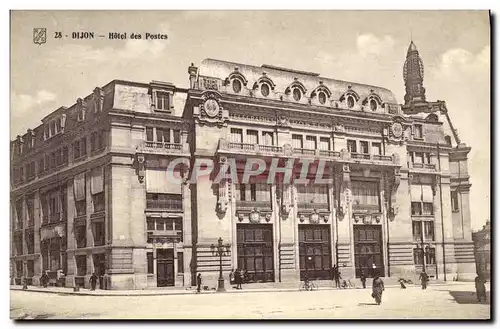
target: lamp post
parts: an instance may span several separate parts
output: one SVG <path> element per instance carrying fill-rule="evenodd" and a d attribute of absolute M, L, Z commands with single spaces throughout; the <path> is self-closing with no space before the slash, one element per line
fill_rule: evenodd
<path fill-rule="evenodd" d="M 230 245 L 228 244 L 224 245 L 223 242 L 223 238 L 219 237 L 217 246 L 213 244 L 211 246 L 212 255 L 218 255 L 219 257 L 219 272 L 218 285 L 217 292 L 223 292 L 225 291 L 224 284 L 224 280 L 222 272 L 222 256 L 224 256 L 230 252 Z"/>

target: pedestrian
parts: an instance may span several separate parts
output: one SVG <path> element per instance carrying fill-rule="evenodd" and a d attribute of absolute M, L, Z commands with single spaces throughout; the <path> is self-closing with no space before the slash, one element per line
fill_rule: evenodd
<path fill-rule="evenodd" d="M 486 280 L 481 276 L 483 275 L 479 275 L 475 278 L 475 282 L 476 294 L 478 302 L 482 302 L 481 301 L 483 298 L 486 303 L 487 298 L 486 294 L 486 290 L 485 286 Z"/>
<path fill-rule="evenodd" d="M 202 280 L 201 273 L 198 273 L 197 278 L 197 292 L 199 293 L 201 292 L 201 288 Z"/>
<path fill-rule="evenodd" d="M 231 269 L 230 273 L 229 274 L 229 283 L 232 284 L 233 284 L 234 280 L 234 269 Z"/>
<path fill-rule="evenodd" d="M 89 281 L 90 281 L 91 289 L 93 292 L 96 288 L 96 286 L 98 278 L 96 274 L 95 275 L 95 271 L 91 276 Z"/>
<path fill-rule="evenodd" d="M 360 275 L 360 280 L 364 289 L 366 288 L 366 278 L 364 274 L 364 272 L 365 271 L 361 270 Z"/>
<path fill-rule="evenodd" d="M 404 283 L 406 282 L 404 282 L 405 280 L 401 278 L 400 277 L 399 281 L 401 289 L 406 289 L 406 285 Z"/>
<path fill-rule="evenodd" d="M 424 271 L 420 274 L 419 279 L 421 282 L 422 288 L 424 291 L 427 287 L 427 282 L 429 281 L 429 277 L 425 271 Z"/>
<path fill-rule="evenodd" d="M 380 306 L 382 299 L 382 294 L 385 289 L 384 287 L 384 283 L 380 277 L 376 276 L 375 277 L 373 280 L 372 289 L 372 295 L 371 295 L 375 300 L 378 306 L 379 304 Z"/>
<path fill-rule="evenodd" d="M 23 285 L 22 289 L 24 290 L 27 290 L 28 288 L 27 279 L 24 275 L 22 278 L 22 287 Z"/>
<path fill-rule="evenodd" d="M 47 276 L 47 272 L 44 272 L 41 277 L 40 280 L 40 282 L 44 288 L 47 288 L 48 283 L 49 279 L 48 274 Z"/>
<path fill-rule="evenodd" d="M 240 269 L 236 269 L 235 273 L 235 277 L 236 289 L 242 289 L 242 273 Z"/>

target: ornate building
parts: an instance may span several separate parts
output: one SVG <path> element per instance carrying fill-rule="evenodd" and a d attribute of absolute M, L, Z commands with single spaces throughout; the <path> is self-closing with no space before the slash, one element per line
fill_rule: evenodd
<path fill-rule="evenodd" d="M 189 66 L 189 89 L 183 89 L 164 82 L 145 84 L 115 80 L 68 108 L 60 108 L 42 120 L 42 125 L 11 142 L 12 156 L 11 276 L 16 283 L 25 277 L 38 285 L 41 272 L 63 270 L 65 286 L 86 285 L 93 271 L 102 277 L 101 287 L 119 289 L 193 285 L 196 273 L 202 273 L 205 285 L 216 286 L 221 261 L 226 280 L 230 270 L 239 268 L 247 270 L 249 282 L 296 282 L 306 274 L 312 279 L 331 279 L 331 267 L 337 264 L 344 278 L 377 275 L 394 278 L 415 278 L 424 269 L 435 279 L 451 279 L 456 272 L 463 279 L 474 278 L 475 268 L 470 223 L 467 157 L 470 148 L 461 142 L 451 123 L 445 102 L 426 102 L 423 84 L 423 63 L 412 41 L 404 67 L 405 105 L 399 105 L 391 90 L 322 77 L 318 74 L 265 65 L 260 67 L 209 59 L 204 60 L 199 67 Z M 211 174 L 193 181 L 192 168 L 202 162 L 213 163 L 214 172 L 236 171 L 218 181 Z M 220 237 L 228 247 L 220 261 L 213 248 Z M 261 171 L 248 166 L 248 159 L 257 159 L 264 164 Z M 291 172 L 291 180 L 284 178 L 283 167 Z M 252 171 L 257 174 L 244 181 L 245 173 Z M 320 171 L 324 180 L 317 182 L 314 178 Z M 309 166 L 303 176 L 301 172 L 306 162 Z M 268 181 L 277 172 L 276 181 Z"/>

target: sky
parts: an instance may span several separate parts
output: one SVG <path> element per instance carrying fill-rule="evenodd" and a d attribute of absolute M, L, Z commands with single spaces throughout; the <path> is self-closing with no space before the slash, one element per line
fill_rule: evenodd
<path fill-rule="evenodd" d="M 425 66 L 424 85 L 428 101 L 445 100 L 450 116 L 462 141 L 473 148 L 469 155 L 469 169 L 472 183 L 470 199 L 472 227 L 479 230 L 490 217 L 490 37 L 489 15 L 487 11 L 225 11 L 83 11 L 79 12 L 59 11 L 45 12 L 25 11 L 11 13 L 11 138 L 39 125 L 43 117 L 61 106 L 72 106 L 77 98 L 87 96 L 97 86 L 102 86 L 114 79 L 148 82 L 154 80 L 169 81 L 180 87 L 188 87 L 188 66 L 192 63 L 198 66 L 205 57 L 256 65 L 266 64 L 319 73 L 325 77 L 380 86 L 392 90 L 401 104 L 404 100 L 404 87 L 402 71 L 407 49 L 411 39 L 416 44 Z M 167 34 L 169 39 L 156 41 L 136 40 L 74 40 L 70 38 L 54 39 L 56 30 L 68 35 L 73 32 L 88 31 L 106 35 L 111 32 Z M 33 31 L 34 27 L 46 27 L 48 32 L 48 42 L 40 46 L 33 43 Z"/>

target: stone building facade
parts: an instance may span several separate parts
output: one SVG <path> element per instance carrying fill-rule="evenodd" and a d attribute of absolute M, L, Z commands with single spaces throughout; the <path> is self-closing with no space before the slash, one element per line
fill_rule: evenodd
<path fill-rule="evenodd" d="M 142 289 L 154 286 L 193 286 L 196 274 L 201 272 L 204 284 L 215 288 L 221 263 L 226 282 L 232 269 L 246 269 L 248 282 L 295 282 L 306 276 L 319 280 L 331 280 L 331 267 L 337 264 L 344 278 L 378 275 L 394 278 L 414 278 L 424 269 L 435 279 L 449 279 L 458 272 L 462 279 L 474 278 L 475 268 L 470 221 L 467 158 L 470 148 L 461 142 L 452 124 L 444 101 L 427 102 L 423 85 L 423 64 L 412 41 L 404 67 L 405 103 L 399 105 L 391 90 L 322 77 L 318 74 L 264 65 L 260 67 L 209 59 L 188 68 L 190 88 L 184 89 L 165 82 L 139 83 L 115 80 L 66 108 L 62 107 L 41 120 L 42 124 L 11 142 L 11 246 L 11 275 L 14 284 L 24 277 L 37 285 L 44 270 L 53 278 L 62 269 L 61 284 L 87 286 L 91 273 L 99 274 L 102 289 Z M 212 174 L 193 179 L 195 170 L 210 167 L 215 172 L 232 172 L 219 180 Z M 226 249 L 221 261 L 213 248 L 221 237 Z M 265 164 L 260 172 L 248 166 L 250 158 Z M 245 181 L 241 179 L 249 169 L 257 174 Z M 283 167 L 291 172 L 291 180 L 286 179 Z M 321 171 L 322 182 L 313 179 Z M 269 184 L 270 175 L 277 179 Z M 306 176 L 300 174 L 306 165 Z"/>

